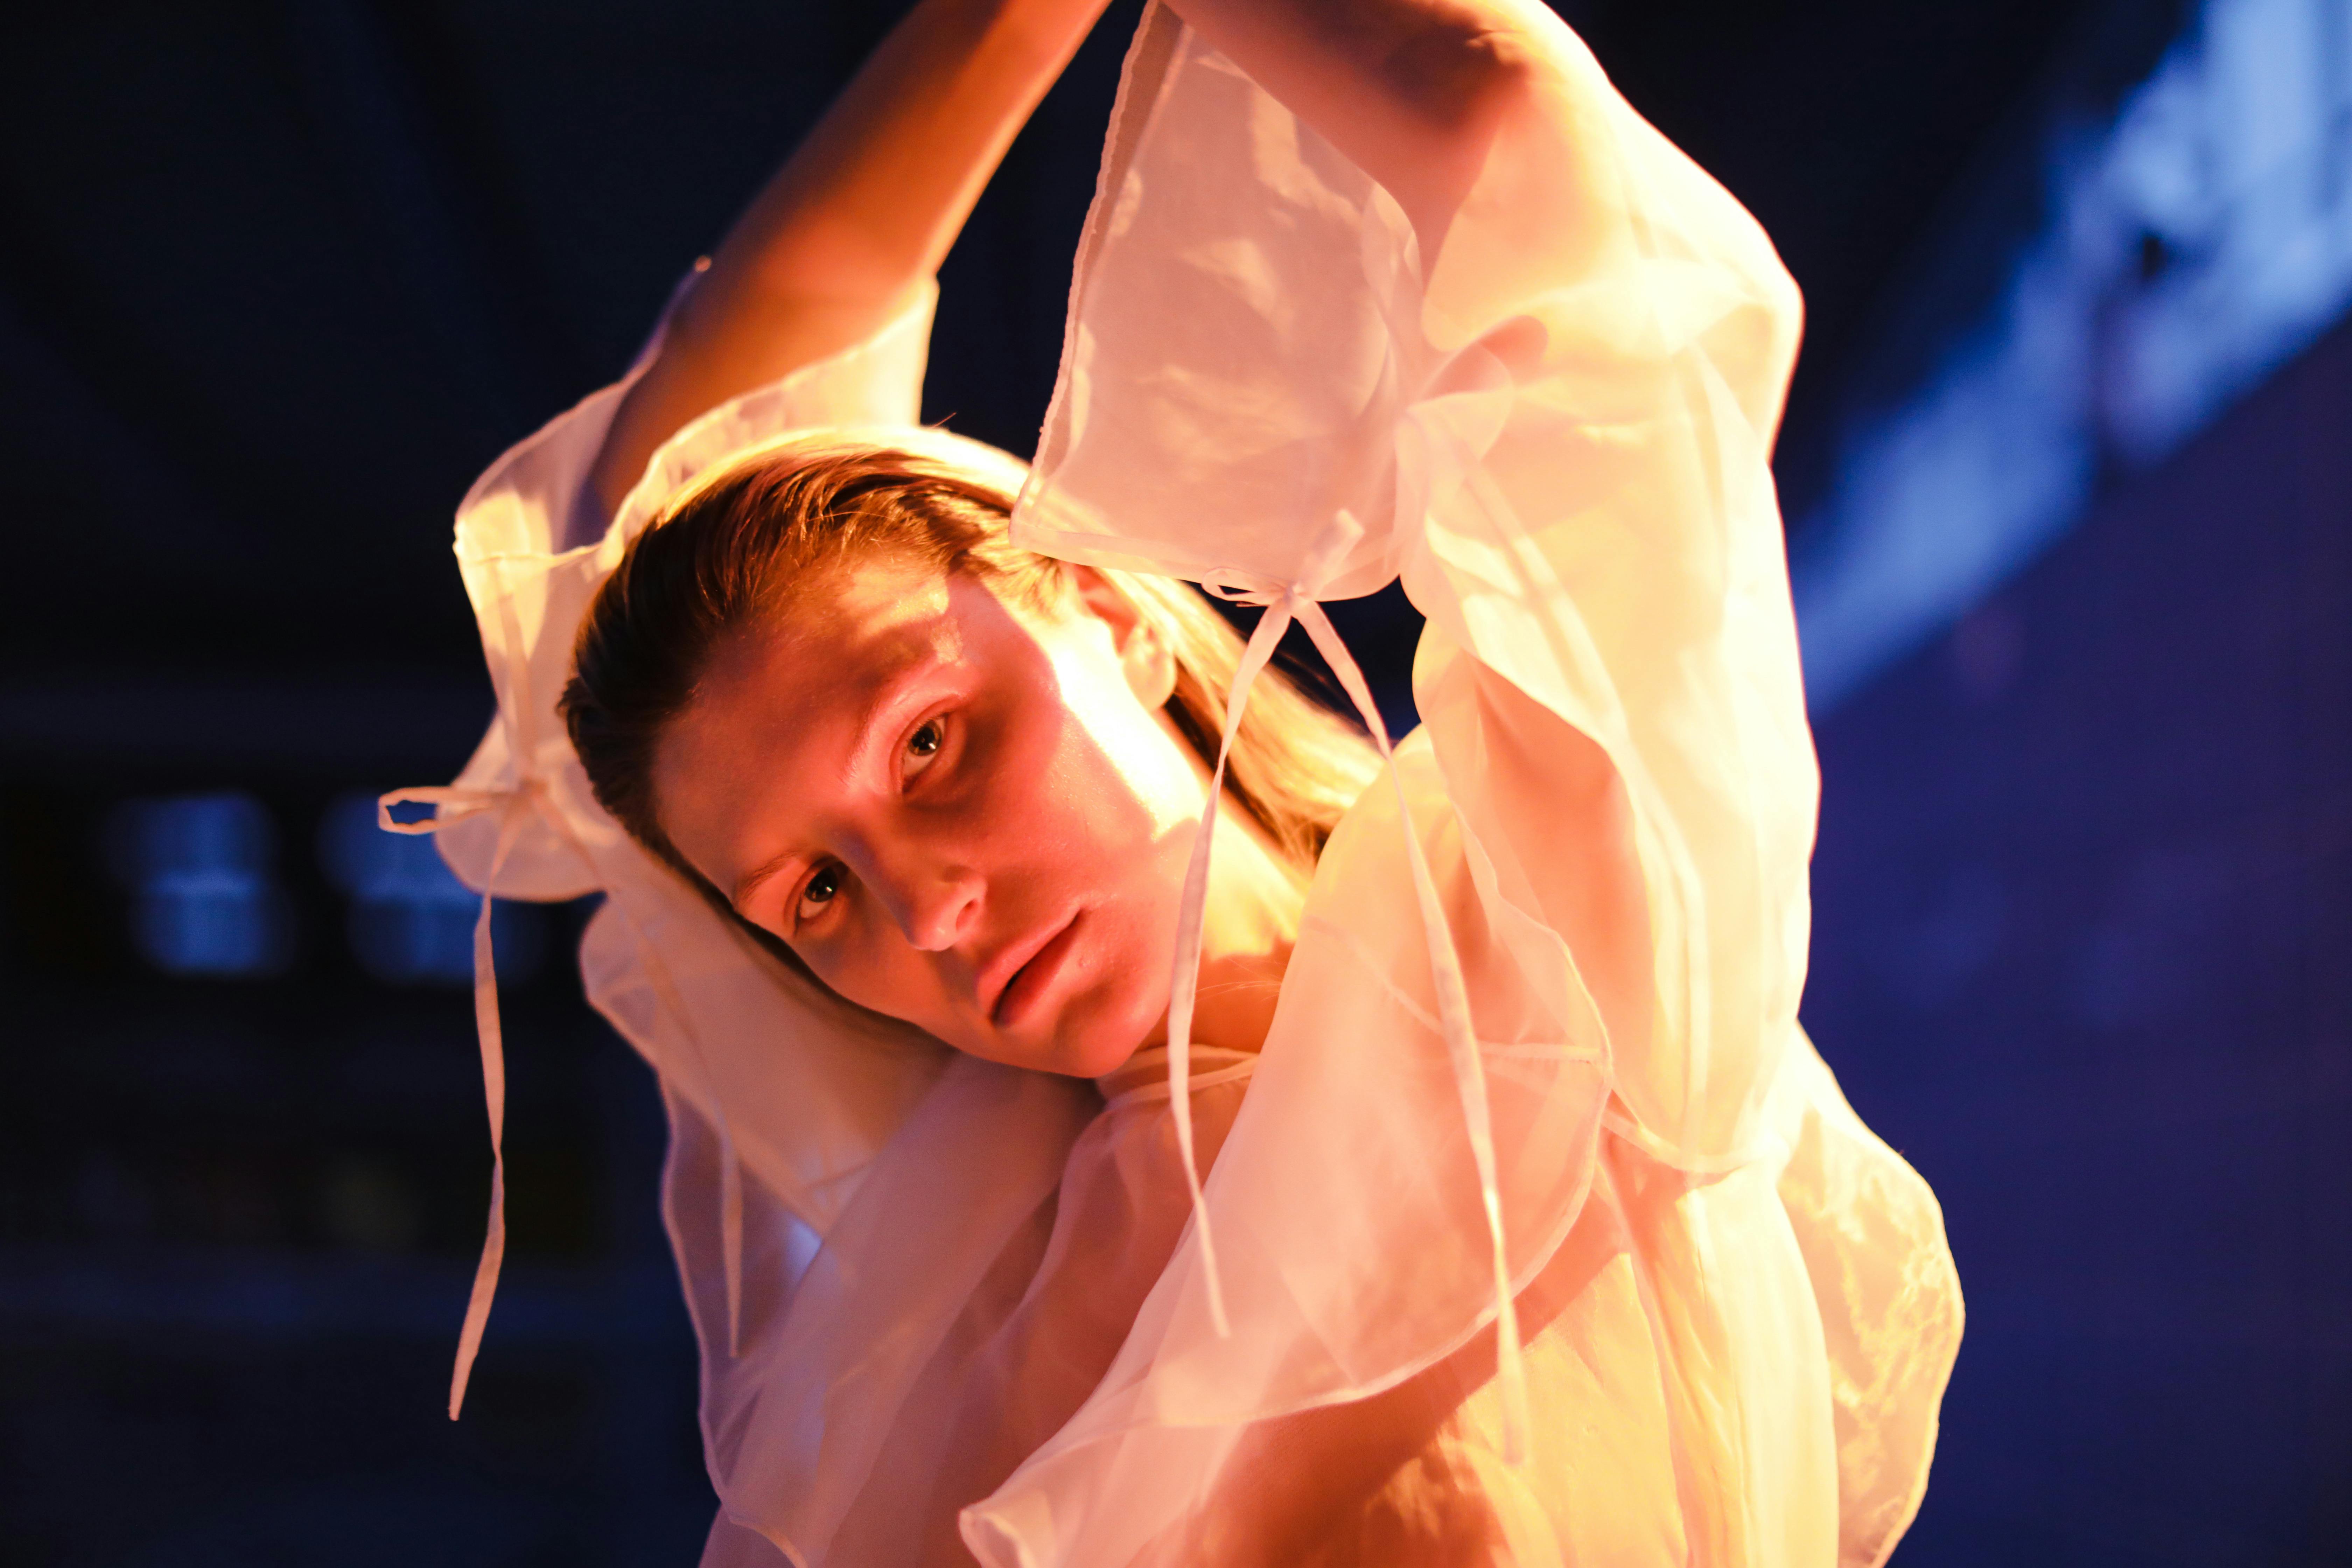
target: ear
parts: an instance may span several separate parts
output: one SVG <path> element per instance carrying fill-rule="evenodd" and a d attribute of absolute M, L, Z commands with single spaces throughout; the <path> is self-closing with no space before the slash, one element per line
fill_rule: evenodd
<path fill-rule="evenodd" d="M 1129 688 L 1146 709 L 1162 708 L 1172 696 L 1177 673 L 1173 652 L 1160 626 L 1110 581 L 1088 566 L 1070 567 L 1070 580 L 1086 612 L 1107 625 Z"/>

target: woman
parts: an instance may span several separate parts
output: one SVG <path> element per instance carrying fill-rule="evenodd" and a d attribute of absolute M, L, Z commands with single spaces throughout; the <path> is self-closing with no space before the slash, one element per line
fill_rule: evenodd
<path fill-rule="evenodd" d="M 1960 1309 L 1933 1197 L 1853 1116 L 1797 1026 L 1815 784 L 1767 459 L 1798 331 L 1795 290 L 1747 215 L 1630 111 L 1550 13 L 1521 0 L 1190 0 L 1149 13 L 1130 54 L 1078 265 L 1061 378 L 1033 467 L 913 423 L 934 268 L 1001 151 L 1093 16 L 1071 0 L 924 0 L 679 298 L 637 368 L 500 460 L 460 510 L 458 550 L 500 693 L 500 720 L 442 807 L 443 846 L 477 885 L 527 898 L 608 892 L 583 949 L 592 996 L 658 1069 L 674 1124 L 666 1208 L 703 1347 L 705 1446 L 724 1506 L 705 1561 L 866 1563 L 1878 1563 L 1916 1510 Z M 1385 765 L 1259 668 L 1288 618 L 1317 635 L 1385 751 L 1375 712 L 1317 605 L 1402 578 L 1428 621 L 1413 679 L 1423 725 Z M 1245 650 L 1172 577 L 1270 606 Z M 457 1393 L 497 1269 L 496 1203 Z M 483 1009 L 496 1143 L 496 1012 Z"/>

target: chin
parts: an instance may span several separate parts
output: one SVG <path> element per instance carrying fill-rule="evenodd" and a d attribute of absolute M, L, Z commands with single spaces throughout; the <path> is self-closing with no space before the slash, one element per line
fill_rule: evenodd
<path fill-rule="evenodd" d="M 1141 1048 L 1161 1015 L 1143 1005 L 1114 1008 L 1078 1007 L 1072 1010 L 1080 1016 L 1064 1016 L 1046 1052 L 1043 1069 L 1078 1078 L 1096 1079 L 1109 1074 L 1124 1065 Z"/>
<path fill-rule="evenodd" d="M 1068 1047 L 1057 1054 L 1056 1065 L 1051 1069 L 1075 1078 L 1098 1079 L 1113 1072 L 1127 1063 L 1140 1047 L 1141 1036 L 1110 1041 L 1089 1041 Z"/>
<path fill-rule="evenodd" d="M 1099 1018 L 1089 1018 L 1070 1026 L 1057 1026 L 1043 1039 L 998 1035 L 967 1042 L 949 1041 L 961 1051 L 1010 1067 L 1081 1079 L 1097 1079 L 1116 1069 L 1137 1053 L 1149 1030 L 1107 1028 Z"/>

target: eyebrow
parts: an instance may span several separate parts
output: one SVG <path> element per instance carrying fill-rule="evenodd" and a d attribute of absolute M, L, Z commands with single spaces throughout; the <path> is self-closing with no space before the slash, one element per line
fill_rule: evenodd
<path fill-rule="evenodd" d="M 795 852 L 787 848 L 738 879 L 730 898 L 730 904 L 740 914 L 751 896 L 763 885 L 793 860 Z"/>
<path fill-rule="evenodd" d="M 849 753 L 853 767 L 856 759 L 867 755 L 885 722 L 894 714 L 904 689 L 948 662 L 928 646 L 921 652 L 879 679 L 860 721 Z M 798 851 L 787 847 L 738 879 L 729 899 L 732 907 L 739 910 L 763 885 L 798 858 Z"/>

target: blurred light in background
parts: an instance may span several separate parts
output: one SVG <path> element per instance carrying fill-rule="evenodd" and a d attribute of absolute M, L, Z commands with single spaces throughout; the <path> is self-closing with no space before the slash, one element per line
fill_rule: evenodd
<path fill-rule="evenodd" d="M 393 984 L 469 984 L 474 977 L 473 934 L 482 900 L 450 872 L 429 837 L 390 834 L 378 828 L 376 797 L 356 793 L 338 797 L 322 818 L 319 842 L 321 864 L 331 883 L 351 899 L 348 930 L 354 955 L 371 977 Z M 500 901 L 494 906 L 492 934 L 500 976 L 512 983 L 534 974 L 546 949 L 540 910 Z"/>
<path fill-rule="evenodd" d="M 1822 712 L 1966 611 L 2073 526 L 2107 469 L 2143 468 L 2166 456 L 2321 333 L 2352 300 L 2352 16 L 2343 0 L 2213 0 L 2105 123 L 2053 122 L 2038 146 L 2044 192 L 2042 226 L 2013 258 L 2007 284 L 1988 312 L 1952 337 L 1927 381 L 1894 407 L 1864 412 L 1848 426 L 1832 492 L 1805 527 L 1792 569 L 1811 700 Z"/>
<path fill-rule="evenodd" d="M 121 807 L 109 826 L 110 857 L 116 874 L 133 894 L 131 917 L 133 940 L 142 957 L 170 974 L 254 978 L 280 973 L 291 956 L 292 932 L 286 900 L 273 875 L 277 836 L 260 802 L 239 791 L 134 800 Z"/>

